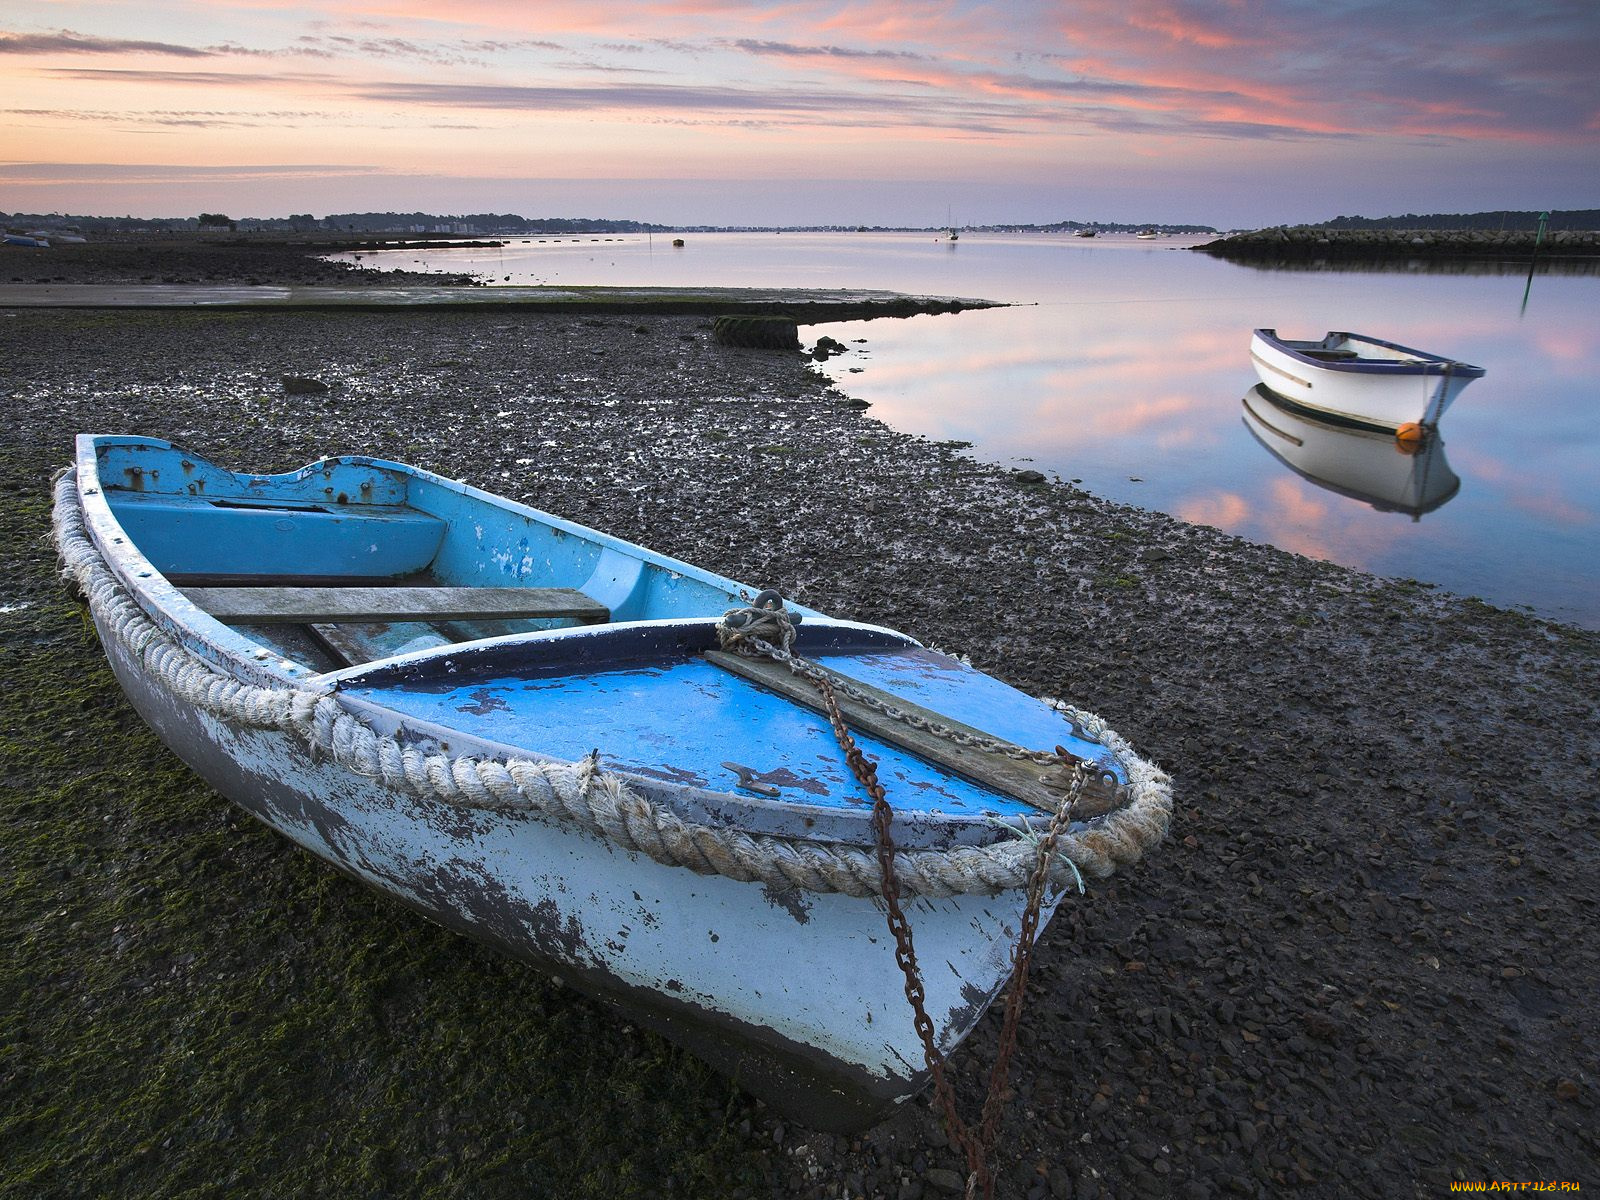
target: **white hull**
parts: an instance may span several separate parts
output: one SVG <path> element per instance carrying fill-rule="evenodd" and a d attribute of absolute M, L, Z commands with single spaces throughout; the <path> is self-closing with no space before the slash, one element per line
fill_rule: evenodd
<path fill-rule="evenodd" d="M 1251 343 L 1251 358 L 1261 382 L 1273 393 L 1318 415 L 1358 427 L 1390 432 L 1408 423 L 1435 424 L 1467 384 L 1484 373 L 1481 368 L 1350 334 L 1330 334 L 1320 342 L 1287 342 L 1268 330 L 1256 330 Z"/>

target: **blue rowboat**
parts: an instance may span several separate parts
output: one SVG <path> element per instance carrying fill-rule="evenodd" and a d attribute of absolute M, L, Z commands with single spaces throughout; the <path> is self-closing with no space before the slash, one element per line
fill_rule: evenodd
<path fill-rule="evenodd" d="M 86 599 L 114 672 L 137 710 L 175 752 L 223 795 L 327 862 L 447 926 L 547 968 L 702 1056 L 781 1110 L 823 1129 L 863 1128 L 921 1089 L 930 1073 L 880 904 L 883 876 L 869 805 L 805 672 L 825 671 L 893 806 L 894 871 L 921 961 L 935 1055 L 953 1051 L 1007 980 L 1039 835 L 1073 798 L 1047 878 L 1039 928 L 1069 887 L 1135 860 L 1166 832 L 1169 780 L 1090 715 L 1035 699 L 901 634 L 776 602 L 737 582 L 421 470 L 362 456 L 330 458 L 281 475 L 236 474 L 154 438 L 84 435 L 56 490 L 55 532 L 66 575 Z M 761 621 L 796 668 L 744 652 Z"/>

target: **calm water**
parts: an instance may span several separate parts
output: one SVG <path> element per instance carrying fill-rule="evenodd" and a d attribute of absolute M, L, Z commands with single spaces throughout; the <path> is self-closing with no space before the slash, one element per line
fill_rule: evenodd
<path fill-rule="evenodd" d="M 967 234 L 953 244 L 925 235 L 689 234 L 679 250 L 662 237 L 513 243 L 503 250 L 399 252 L 377 264 L 475 271 L 512 283 L 862 288 L 1014 301 L 1015 308 L 814 327 L 852 347 L 824 367 L 846 392 L 873 402 L 873 415 L 904 431 L 972 443 L 972 455 L 1080 481 L 1094 493 L 1379 574 L 1417 580 L 1600 629 L 1600 275 L 1538 274 L 1524 303 L 1527 275 L 1514 267 L 1483 274 L 1440 274 L 1416 268 L 1353 272 L 1264 270 L 1228 264 L 1182 250 L 1183 241 Z M 1423 460 L 1406 460 L 1385 439 L 1282 438 L 1307 433 L 1254 402 L 1268 429 L 1247 417 L 1247 394 L 1257 381 L 1248 356 L 1249 332 L 1261 325 L 1301 338 L 1348 328 L 1485 366 L 1441 423 L 1442 447 Z"/>

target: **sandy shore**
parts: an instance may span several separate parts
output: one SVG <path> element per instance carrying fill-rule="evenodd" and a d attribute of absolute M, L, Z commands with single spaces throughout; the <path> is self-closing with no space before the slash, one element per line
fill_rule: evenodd
<path fill-rule="evenodd" d="M 0 311 L 10 431 L 0 452 L 6 590 L 1 598 L 7 798 L 0 816 L 6 931 L 0 973 L 0 1195 L 203 1194 L 936 1197 L 959 1187 L 960 1166 L 925 1098 L 871 1134 L 845 1139 L 788 1125 L 683 1054 L 521 967 L 426 925 L 246 822 L 169 756 L 124 703 L 77 611 L 55 590 L 46 532 L 48 480 L 80 430 L 164 435 L 236 468 L 286 470 L 330 451 L 371 450 L 502 492 L 836 613 L 905 629 L 1025 688 L 1094 709 L 1177 778 L 1173 838 L 1144 866 L 1062 906 L 1037 960 L 1001 1146 L 1003 1196 L 1439 1196 L 1456 1180 L 1600 1181 L 1597 870 L 1600 636 L 1315 562 L 975 462 L 954 448 L 897 434 L 851 406 L 798 356 L 717 347 L 705 318 L 490 313 L 52 313 Z M 998 1021 L 993 1013 L 955 1060 L 965 1107 L 979 1104 Z M 327 381 L 326 395 L 286 395 L 286 374 Z"/>

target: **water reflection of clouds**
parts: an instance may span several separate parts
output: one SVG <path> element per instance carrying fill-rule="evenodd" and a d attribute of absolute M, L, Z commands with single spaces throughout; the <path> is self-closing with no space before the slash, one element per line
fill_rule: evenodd
<path fill-rule="evenodd" d="M 1174 506 L 1174 513 L 1183 520 L 1192 524 L 1209 526 L 1233 533 L 1242 533 L 1248 526 L 1252 512 L 1251 504 L 1240 494 L 1224 491 L 1213 491 L 1208 493 L 1180 498 Z"/>
<path fill-rule="evenodd" d="M 1173 514 L 1190 523 L 1206 525 L 1311 558 L 1338 562 L 1358 570 L 1408 574 L 1407 554 L 1415 527 L 1395 513 L 1379 512 L 1357 500 L 1331 495 L 1299 477 L 1264 478 L 1257 493 L 1218 489 L 1184 496 L 1173 506 Z"/>
<path fill-rule="evenodd" d="M 1478 483 L 1497 492 L 1506 504 L 1542 522 L 1577 529 L 1600 525 L 1600 513 L 1570 495 L 1583 481 L 1571 479 L 1559 472 L 1530 473 L 1525 466 L 1469 447 L 1461 450 L 1456 456 L 1463 469 Z"/>
<path fill-rule="evenodd" d="M 1325 533 L 1330 511 L 1329 505 L 1313 494 L 1310 486 L 1297 479 L 1278 477 L 1266 483 L 1262 495 L 1254 500 L 1240 493 L 1220 490 L 1187 498 L 1177 505 L 1175 514 L 1187 522 L 1208 525 L 1313 558 L 1330 559 L 1333 553 Z"/>

